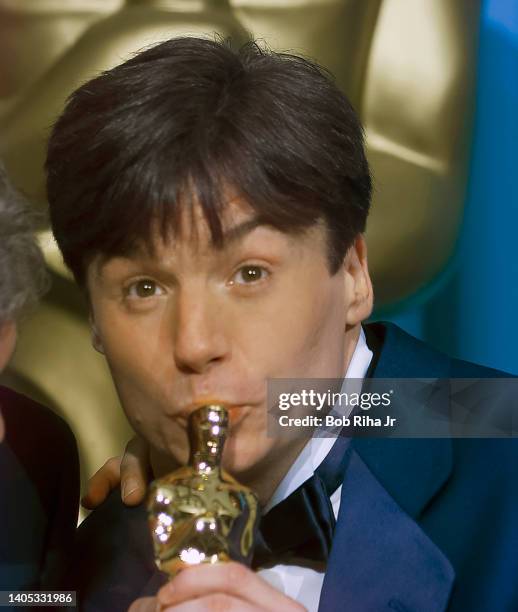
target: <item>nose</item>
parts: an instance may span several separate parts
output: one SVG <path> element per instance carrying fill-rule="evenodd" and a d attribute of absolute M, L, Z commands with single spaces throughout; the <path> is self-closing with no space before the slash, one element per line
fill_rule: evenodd
<path fill-rule="evenodd" d="M 203 373 L 216 364 L 225 360 L 229 356 L 230 342 L 224 328 L 227 322 L 220 311 L 220 306 L 204 292 L 198 292 L 190 294 L 185 290 L 178 295 L 175 311 L 174 340 L 174 355 L 177 368 L 181 371 L 188 373 Z"/>

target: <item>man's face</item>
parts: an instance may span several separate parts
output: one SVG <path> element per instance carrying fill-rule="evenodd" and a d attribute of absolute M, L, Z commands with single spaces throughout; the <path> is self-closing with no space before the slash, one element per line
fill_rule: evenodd
<path fill-rule="evenodd" d="M 327 262 L 326 230 L 319 224 L 300 235 L 287 235 L 268 226 L 256 225 L 253 209 L 236 199 L 227 206 L 222 220 L 226 239 L 221 250 L 210 245 L 210 234 L 199 209 L 192 217 L 184 215 L 181 231 L 169 241 L 156 240 L 155 258 L 143 253 L 129 258 L 116 257 L 103 263 L 92 263 L 88 270 L 88 286 L 91 302 L 95 345 L 105 354 L 124 409 L 134 429 L 144 436 L 158 452 L 182 464 L 187 461 L 189 448 L 186 432 L 186 417 L 195 405 L 208 401 L 220 401 L 231 406 L 231 427 L 224 454 L 224 466 L 244 482 L 254 481 L 254 472 L 284 459 L 294 447 L 294 441 L 277 440 L 266 435 L 267 378 L 311 378 L 343 376 L 354 347 L 360 320 L 370 313 L 358 309 L 358 286 L 370 286 L 365 261 L 359 261 L 356 248 L 350 250 L 342 269 L 331 277 Z"/>

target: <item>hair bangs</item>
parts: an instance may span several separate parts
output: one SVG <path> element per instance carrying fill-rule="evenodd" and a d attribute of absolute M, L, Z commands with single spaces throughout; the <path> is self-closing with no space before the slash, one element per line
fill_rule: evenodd
<path fill-rule="evenodd" d="M 182 232 L 185 220 L 195 232 L 201 209 L 214 246 L 223 246 L 223 218 L 231 201 L 239 197 L 252 208 L 260 222 L 288 233 L 300 232 L 323 218 L 328 227 L 331 270 L 336 270 L 356 234 L 363 231 L 370 204 L 371 182 L 364 151 L 362 128 L 350 104 L 324 72 L 308 60 L 262 50 L 253 44 L 236 51 L 227 44 L 192 38 L 176 38 L 157 45 L 81 86 L 72 96 L 51 134 L 47 159 L 47 190 L 53 230 L 66 262 L 80 284 L 84 284 L 86 267 L 98 256 L 108 258 L 144 250 L 153 255 L 159 237 L 164 243 Z"/>

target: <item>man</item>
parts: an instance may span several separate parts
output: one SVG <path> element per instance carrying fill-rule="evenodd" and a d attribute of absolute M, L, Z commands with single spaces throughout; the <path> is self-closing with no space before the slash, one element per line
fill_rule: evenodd
<path fill-rule="evenodd" d="M 266 517 L 279 516 L 280 531 L 295 533 L 303 515 L 280 516 L 283 501 L 317 480 L 326 487 L 319 499 L 327 514 L 322 555 L 271 559 L 253 571 L 235 563 L 188 568 L 167 585 L 154 566 L 144 509 L 125 509 L 115 494 L 86 520 L 79 533 L 75 579 L 86 610 L 145 610 L 302 610 L 483 610 L 510 609 L 516 597 L 516 495 L 510 488 L 517 458 L 515 441 L 338 439 L 316 440 L 304 429 L 296 436 L 266 435 L 267 379 L 492 376 L 492 372 L 446 358 L 390 325 L 361 326 L 372 310 L 373 295 L 363 234 L 370 203 L 371 185 L 361 127 L 349 103 L 320 68 L 302 58 L 265 52 L 253 44 L 234 52 L 229 45 L 191 38 L 167 40 L 87 83 L 73 94 L 50 139 L 47 163 L 49 204 L 53 229 L 65 260 L 89 298 L 94 347 L 106 356 L 123 408 L 134 429 L 149 443 L 152 472 L 158 477 L 188 461 L 186 417 L 198 404 L 215 399 L 233 407 L 236 425 L 231 429 L 222 460 L 225 468 L 258 493 Z M 329 486 L 323 474 L 334 461 L 341 468 Z M 489 463 L 501 466 L 501 472 L 490 480 Z"/>
<path fill-rule="evenodd" d="M 63 581 L 77 520 L 79 481 L 78 456 L 74 437 L 68 425 L 48 409 L 32 400 L 4 386 L 0 386 L 0 522 L 2 529 L 0 540 L 0 590 L 60 589 L 64 587 Z M 5 368 L 15 347 L 18 320 L 37 300 L 48 284 L 44 260 L 35 240 L 33 214 L 9 184 L 4 171 L 0 166 L 0 372 Z"/>

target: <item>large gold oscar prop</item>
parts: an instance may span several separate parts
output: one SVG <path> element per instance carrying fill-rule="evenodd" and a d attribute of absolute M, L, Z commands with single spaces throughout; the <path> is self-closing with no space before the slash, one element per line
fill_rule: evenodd
<path fill-rule="evenodd" d="M 237 45 L 246 38 L 245 29 L 277 50 L 290 50 L 315 58 L 329 68 L 358 111 L 366 130 L 368 154 L 376 186 L 368 228 L 369 266 L 374 282 L 377 307 L 389 307 L 426 286 L 450 264 L 461 225 L 470 148 L 481 0 L 211 0 L 0 0 L 0 153 L 15 184 L 39 207 L 46 208 L 43 161 L 48 133 L 72 91 L 88 79 L 126 59 L 141 48 L 169 37 L 190 34 L 231 36 Z M 82 465 L 83 485 L 108 457 L 120 453 L 131 432 L 121 409 L 103 357 L 92 350 L 84 294 L 75 287 L 47 230 L 40 237 L 53 278 L 53 287 L 35 314 L 21 325 L 17 349 L 3 382 L 54 408 L 70 422 L 78 440 Z"/>
<path fill-rule="evenodd" d="M 184 567 L 204 563 L 213 563 L 235 560 L 250 565 L 253 551 L 254 533 L 258 515 L 258 500 L 251 490 L 241 485 L 221 468 L 221 458 L 228 427 L 228 413 L 224 406 L 215 404 L 202 406 L 191 414 L 189 421 L 189 433 L 191 448 L 189 464 L 154 482 L 151 487 L 148 499 L 148 515 L 157 566 L 172 577 Z"/>

